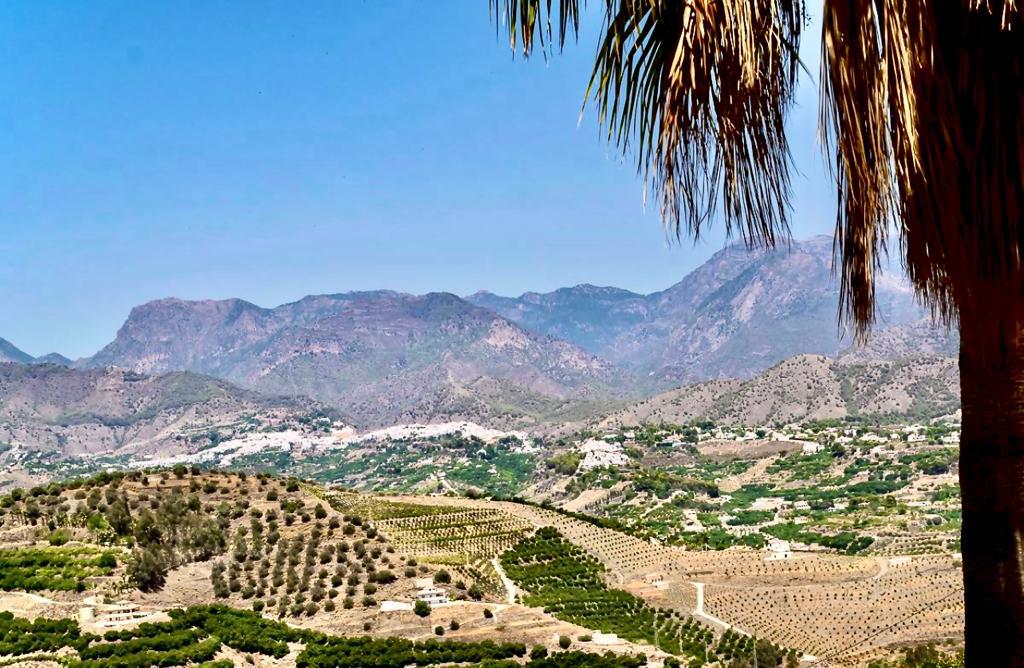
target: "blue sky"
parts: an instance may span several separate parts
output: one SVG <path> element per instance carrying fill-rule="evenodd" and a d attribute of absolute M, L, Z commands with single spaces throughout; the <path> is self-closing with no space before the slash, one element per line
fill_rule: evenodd
<path fill-rule="evenodd" d="M 481 288 L 508 295 L 587 282 L 647 292 L 666 288 L 723 245 L 719 229 L 699 243 L 668 244 L 656 211 L 643 208 L 643 186 L 632 165 L 602 140 L 592 114 L 576 124 L 599 22 L 589 16 L 580 43 L 551 61 L 514 59 L 493 29 L 484 0 L 434 3 L 411 0 L 324 2 L 137 2 L 10 0 L 0 10 L 0 292 L 0 335 L 34 355 L 55 350 L 74 357 L 90 354 L 110 340 L 132 306 L 158 297 L 209 298 L 241 297 L 268 307 L 310 294 L 386 287 L 416 293 L 443 290 L 465 295 Z M 794 233 L 798 238 L 832 230 L 835 203 L 816 142 L 816 86 L 807 80 L 791 123 L 794 155 L 802 175 L 795 176 Z M 817 72 L 816 29 L 807 32 L 805 57 L 812 72 Z"/>

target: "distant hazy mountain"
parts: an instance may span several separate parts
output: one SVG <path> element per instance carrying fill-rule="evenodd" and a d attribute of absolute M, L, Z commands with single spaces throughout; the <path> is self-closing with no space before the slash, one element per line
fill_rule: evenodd
<path fill-rule="evenodd" d="M 545 294 L 527 293 L 517 298 L 507 298 L 480 291 L 466 299 L 490 309 L 527 328 L 566 339 L 603 358 L 630 369 L 674 382 L 719 378 L 748 378 L 793 355 L 808 354 L 834 356 L 852 345 L 852 337 L 837 328 L 838 285 L 832 274 L 832 237 L 816 237 L 782 249 L 749 251 L 741 245 L 728 246 L 667 290 L 644 296 L 623 290 L 582 285 Z M 910 287 L 895 275 L 886 275 L 877 287 L 878 323 L 870 352 L 872 358 L 898 357 L 914 350 L 920 337 L 927 337 L 936 354 L 948 354 L 956 350 L 954 338 L 931 327 L 926 315 L 914 302 Z"/>
<path fill-rule="evenodd" d="M 186 370 L 222 377 L 248 388 L 276 394 L 303 394 L 339 407 L 365 425 L 387 424 L 411 416 L 437 415 L 439 411 L 479 400 L 472 389 L 483 379 L 502 381 L 512 389 L 488 400 L 499 404 L 502 398 L 520 396 L 598 400 L 610 397 L 640 395 L 628 374 L 572 344 L 526 330 L 493 312 L 443 292 L 417 296 L 385 291 L 313 296 L 268 310 L 241 300 L 207 301 L 160 300 L 134 308 L 114 341 L 84 363 L 88 367 L 117 366 L 143 372 Z M 529 412 L 524 407 L 511 405 L 504 408 L 515 413 Z"/>
<path fill-rule="evenodd" d="M 40 364 L 51 364 L 59 366 L 68 367 L 73 366 L 74 362 L 70 359 L 58 353 L 54 352 L 35 358 L 33 363 Z"/>
<path fill-rule="evenodd" d="M 607 355 L 613 348 L 617 338 L 627 331 L 650 320 L 654 311 L 653 305 L 645 296 L 622 289 L 583 284 L 543 294 L 530 292 L 515 298 L 503 297 L 484 291 L 466 297 L 468 301 L 496 312 L 528 329 L 572 342 L 596 355 Z"/>
<path fill-rule="evenodd" d="M 60 366 L 70 367 L 73 363 L 71 360 L 57 353 L 50 353 L 41 357 L 35 358 L 17 348 L 7 340 L 0 338 L 0 363 L 9 362 L 24 364 L 54 364 Z"/>
<path fill-rule="evenodd" d="M 842 356 L 838 359 L 815 355 L 800 355 L 786 360 L 748 380 L 715 380 L 689 385 L 642 400 L 612 413 L 602 422 L 602 426 L 632 426 L 649 422 L 685 423 L 696 418 L 709 418 L 725 424 L 756 425 L 796 422 L 812 419 L 842 418 L 849 415 L 903 417 L 924 419 L 952 413 L 959 408 L 958 366 L 955 359 L 947 357 L 918 357 L 892 361 L 881 360 L 861 361 Z"/>
<path fill-rule="evenodd" d="M 7 340 L 0 338 L 0 363 L 4 362 L 29 363 L 33 361 L 33 357 L 17 348 Z"/>
<path fill-rule="evenodd" d="M 877 286 L 878 324 L 868 346 L 849 351 L 853 339 L 837 328 L 838 285 L 832 274 L 832 238 L 818 237 L 769 252 L 730 245 L 667 290 L 647 295 L 587 285 L 508 298 L 481 291 L 465 299 L 441 292 L 418 296 L 387 291 L 312 296 L 268 310 L 238 299 L 215 301 L 159 300 L 134 308 L 112 343 L 78 366 L 90 368 L 114 366 L 150 373 L 184 370 L 227 379 L 243 387 L 273 394 L 304 395 L 338 408 L 366 427 L 403 421 L 464 418 L 507 427 L 552 420 L 631 399 L 671 387 L 711 379 L 749 379 L 794 355 L 835 356 L 845 351 L 850 359 L 865 363 L 925 355 L 948 356 L 956 353 L 956 338 L 933 327 L 898 274 L 884 276 Z"/>
<path fill-rule="evenodd" d="M 236 387 L 225 381 L 186 372 L 150 376 L 120 369 L 73 370 L 53 365 L 0 364 L 0 443 L 21 445 L 28 449 L 70 455 L 93 454 L 139 454 L 184 452 L 209 445 L 208 434 L 214 428 L 230 429 L 233 424 L 249 421 L 256 416 L 274 417 L 303 416 L 323 408 L 310 400 L 291 398 L 270 398 Z"/>

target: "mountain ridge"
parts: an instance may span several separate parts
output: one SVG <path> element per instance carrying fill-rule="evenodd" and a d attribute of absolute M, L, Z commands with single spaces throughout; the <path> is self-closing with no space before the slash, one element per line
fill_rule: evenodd
<path fill-rule="evenodd" d="M 953 413 L 959 408 L 959 382 L 957 361 L 950 357 L 924 355 L 896 360 L 858 360 L 842 356 L 834 359 L 819 355 L 799 355 L 787 359 L 750 379 L 709 380 L 676 388 L 644 399 L 610 413 L 598 421 L 599 428 L 631 427 L 646 423 L 684 424 L 697 419 L 709 419 L 728 425 L 753 425 L 784 424 L 809 420 L 830 420 L 854 417 L 925 420 Z"/>
<path fill-rule="evenodd" d="M 213 300 L 157 299 L 133 308 L 112 342 L 91 357 L 73 363 L 76 368 L 120 367 L 147 374 L 183 370 L 221 378 L 248 389 L 274 395 L 304 395 L 344 411 L 360 426 L 378 427 L 409 419 L 473 418 L 475 412 L 505 426 L 523 427 L 566 411 L 564 402 L 584 401 L 593 406 L 630 401 L 675 387 L 713 379 L 748 380 L 793 356 L 811 354 L 835 358 L 847 354 L 863 363 L 926 354 L 940 357 L 955 354 L 956 345 L 950 334 L 934 328 L 899 275 L 887 274 L 878 283 L 878 324 L 868 345 L 851 349 L 852 338 L 836 326 L 838 287 L 832 273 L 832 239 L 821 235 L 774 250 L 752 250 L 736 244 L 726 246 L 671 287 L 644 295 L 620 288 L 583 283 L 546 293 L 528 292 L 513 298 L 480 291 L 463 298 L 442 291 L 415 295 L 388 289 L 311 295 L 269 309 L 240 298 Z"/>
<path fill-rule="evenodd" d="M 726 246 L 671 287 L 644 295 L 614 288 L 599 288 L 585 284 L 544 293 L 525 293 L 517 297 L 503 297 L 481 291 L 466 298 L 487 307 L 529 329 L 560 336 L 605 359 L 636 372 L 658 376 L 674 384 L 717 378 L 749 378 L 793 355 L 811 353 L 835 357 L 854 345 L 852 334 L 837 327 L 839 287 L 832 273 L 833 243 L 830 236 L 818 236 L 775 249 L 748 249 L 740 243 Z M 875 354 L 889 358 L 909 352 L 916 337 L 926 336 L 937 354 L 955 353 L 955 341 L 931 325 L 928 314 L 914 301 L 913 292 L 900 273 L 888 272 L 878 280 L 878 316 L 874 334 L 880 337 L 873 349 Z"/>
<path fill-rule="evenodd" d="M 19 363 L 30 363 L 34 358 L 21 350 L 5 339 L 0 338 L 0 363 L 8 362 Z"/>
<path fill-rule="evenodd" d="M 309 296 L 268 310 L 239 299 L 190 301 L 171 298 L 152 301 L 134 308 L 113 342 L 80 365 L 84 368 L 115 366 L 149 373 L 182 369 L 220 377 L 247 388 L 277 394 L 301 394 L 339 407 L 365 425 L 379 426 L 402 415 L 419 414 L 439 401 L 439 397 L 488 377 L 513 382 L 533 393 L 557 399 L 639 395 L 624 388 L 640 383 L 627 373 L 567 342 L 524 329 L 489 310 L 469 303 L 450 293 L 408 294 L 385 290 Z"/>
<path fill-rule="evenodd" d="M 55 351 L 39 357 L 34 357 L 19 349 L 6 339 L 0 338 L 0 363 L 35 364 L 53 364 L 59 366 L 71 367 L 73 361 Z"/>

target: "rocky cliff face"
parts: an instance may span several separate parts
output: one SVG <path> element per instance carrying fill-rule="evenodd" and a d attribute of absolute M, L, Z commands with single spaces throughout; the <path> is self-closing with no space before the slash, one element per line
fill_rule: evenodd
<path fill-rule="evenodd" d="M 465 388 L 482 378 L 501 379 L 533 393 L 555 398 L 629 395 L 637 392 L 627 373 L 568 342 L 526 330 L 497 314 L 444 292 L 418 296 L 384 291 L 314 296 L 272 309 L 264 309 L 240 300 L 190 302 L 168 298 L 135 308 L 113 342 L 85 363 L 90 367 L 117 366 L 143 372 L 186 370 L 214 375 L 268 393 L 306 395 L 339 407 L 370 424 L 380 424 L 405 414 L 418 414 L 458 388 Z"/>
<path fill-rule="evenodd" d="M 832 238 L 818 237 L 771 251 L 750 250 L 734 245 L 723 249 L 676 284 L 661 292 L 641 295 L 611 288 L 579 286 L 544 294 L 528 293 L 518 298 L 503 298 L 480 292 L 467 298 L 533 330 L 561 337 L 619 365 L 675 383 L 714 378 L 748 378 L 795 354 L 837 355 L 853 345 L 852 335 L 837 326 L 839 287 L 832 273 Z M 878 325 L 865 355 L 878 359 L 900 356 L 914 349 L 914 342 L 926 336 L 931 353 L 948 354 L 955 351 L 955 340 L 945 332 L 931 327 L 926 315 L 914 302 L 910 288 L 897 274 L 888 274 L 878 285 Z"/>

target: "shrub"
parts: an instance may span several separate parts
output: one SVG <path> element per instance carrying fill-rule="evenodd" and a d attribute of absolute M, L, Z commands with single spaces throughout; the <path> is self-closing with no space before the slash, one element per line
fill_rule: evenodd
<path fill-rule="evenodd" d="M 70 540 L 71 536 L 70 532 L 66 529 L 59 529 L 50 533 L 48 540 L 49 544 L 55 546 L 61 546 L 66 544 Z"/>
<path fill-rule="evenodd" d="M 417 600 L 414 605 L 413 610 L 416 615 L 420 617 L 426 617 L 430 615 L 431 611 L 431 606 L 426 602 L 421 600 Z M 485 610 L 485 615 L 486 617 L 486 612 L 490 612 Z"/>

